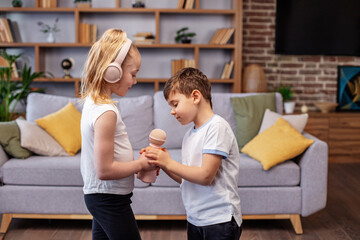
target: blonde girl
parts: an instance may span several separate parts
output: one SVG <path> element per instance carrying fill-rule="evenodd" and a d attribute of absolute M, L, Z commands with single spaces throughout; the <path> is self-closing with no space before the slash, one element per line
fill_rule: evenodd
<path fill-rule="evenodd" d="M 108 29 L 98 41 L 94 43 L 89 52 L 82 80 L 81 90 L 84 103 L 81 122 L 82 145 L 81 166 L 81 171 L 84 183 L 83 189 L 86 206 L 93 217 L 92 234 L 94 239 L 141 239 L 135 219 L 130 205 L 132 193 L 134 186 L 134 174 L 142 170 L 149 170 L 154 168 L 147 163 L 146 157 L 140 156 L 138 160 L 133 160 L 133 151 L 119 111 L 111 98 L 112 93 L 123 97 L 136 82 L 136 76 L 141 64 L 141 57 L 139 51 L 131 42 L 124 31 L 119 29 Z"/>

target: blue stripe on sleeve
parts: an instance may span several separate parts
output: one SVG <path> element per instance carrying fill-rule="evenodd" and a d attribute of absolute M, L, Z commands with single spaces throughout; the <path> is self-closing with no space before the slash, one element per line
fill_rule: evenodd
<path fill-rule="evenodd" d="M 223 159 L 228 158 L 228 154 L 225 152 L 217 150 L 209 149 L 203 149 L 202 153 L 205 154 L 213 154 L 223 156 Z"/>

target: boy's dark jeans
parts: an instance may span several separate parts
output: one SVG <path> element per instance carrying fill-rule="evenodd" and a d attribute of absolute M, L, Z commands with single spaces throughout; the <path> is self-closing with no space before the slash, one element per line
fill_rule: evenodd
<path fill-rule="evenodd" d="M 195 226 L 188 222 L 187 225 L 187 236 L 188 240 L 239 240 L 241 235 L 242 229 L 242 227 L 237 225 L 237 224 L 234 218 L 232 218 L 232 220 L 228 222 L 200 227 Z"/>
<path fill-rule="evenodd" d="M 137 240 L 141 239 L 136 221 L 132 210 L 130 205 L 132 193 L 127 195 L 105 194 L 88 194 L 84 195 L 85 202 L 87 207 L 89 211 L 93 217 L 92 228 L 92 234 L 93 240 L 107 239 L 114 240 L 120 239 L 123 240 Z"/>

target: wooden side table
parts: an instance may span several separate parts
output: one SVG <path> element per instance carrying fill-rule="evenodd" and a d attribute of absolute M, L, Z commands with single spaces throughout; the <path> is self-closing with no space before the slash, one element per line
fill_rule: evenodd
<path fill-rule="evenodd" d="M 309 112 L 309 119 L 305 129 L 305 131 L 328 143 L 329 149 L 329 162 L 360 162 L 360 113 L 354 112 L 335 112 L 329 113 Z"/>

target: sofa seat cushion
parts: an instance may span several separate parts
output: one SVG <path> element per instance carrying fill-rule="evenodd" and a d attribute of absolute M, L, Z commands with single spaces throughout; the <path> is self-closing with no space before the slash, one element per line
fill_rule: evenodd
<path fill-rule="evenodd" d="M 238 181 L 238 187 L 248 187 L 255 186 L 259 187 L 264 186 L 295 186 L 300 184 L 300 168 L 298 164 L 291 160 L 286 161 L 273 167 L 271 170 L 267 171 L 263 170 L 263 167 L 260 162 L 259 162 L 245 154 L 240 153 L 240 167 Z"/>
<path fill-rule="evenodd" d="M 300 167 L 295 162 L 290 160 L 282 163 L 274 167 L 268 171 L 264 171 L 261 163 L 253 159 L 245 154 L 240 154 L 240 168 L 238 180 L 238 187 L 250 187 L 254 186 L 258 187 L 267 186 L 295 186 L 299 185 L 300 181 Z M 160 170 L 160 174 L 157 178 L 155 183 L 151 183 L 152 186 L 163 187 L 179 187 L 180 185 L 169 177 L 164 171 Z M 176 161 L 181 162 L 181 149 L 168 149 L 171 157 Z M 138 151 L 134 151 L 135 159 L 137 159 L 139 155 Z"/>
<path fill-rule="evenodd" d="M 83 186 L 83 182 L 80 171 L 80 154 L 73 156 L 59 156 L 55 157 L 43 156 L 33 156 L 25 160 L 21 160 L 13 158 L 6 162 L 3 166 L 3 180 L 4 184 L 23 185 L 32 185 L 55 186 Z"/>
<path fill-rule="evenodd" d="M 83 182 L 80 170 L 80 153 L 74 156 L 59 156 L 55 157 L 41 156 L 33 156 L 25 160 L 15 159 L 14 158 L 7 161 L 2 167 L 3 179 L 3 184 L 14 185 L 26 185 L 49 186 L 83 186 Z M 135 183 L 135 187 L 145 187 L 150 185 L 142 182 L 136 178 Z"/>

